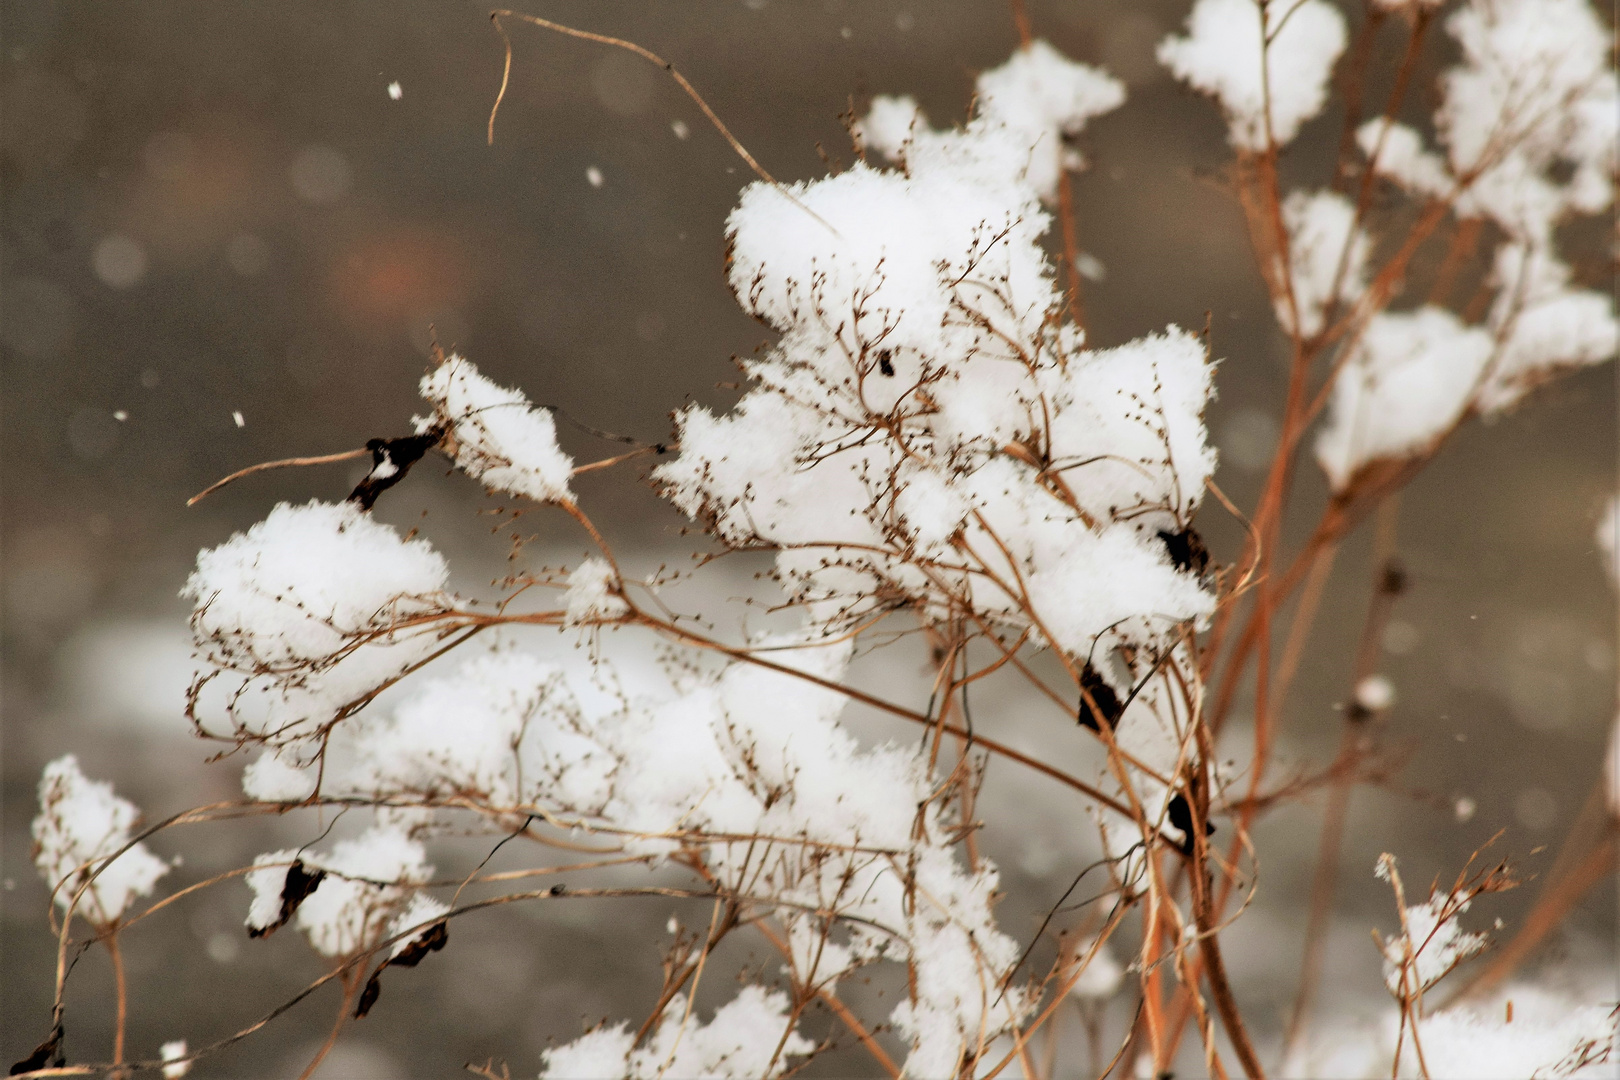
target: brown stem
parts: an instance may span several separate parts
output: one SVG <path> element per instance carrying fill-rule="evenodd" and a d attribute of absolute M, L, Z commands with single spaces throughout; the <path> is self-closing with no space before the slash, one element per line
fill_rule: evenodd
<path fill-rule="evenodd" d="M 260 472 L 278 468 L 306 466 L 338 462 L 367 456 L 370 452 L 366 447 L 327 455 L 289 458 L 260 463 L 237 471 L 221 479 L 188 500 L 187 507 L 192 506 L 205 497 L 240 478 Z"/>
<path fill-rule="evenodd" d="M 110 957 L 116 988 L 116 1021 L 114 1041 L 113 1060 L 114 1064 L 122 1064 L 124 1060 L 127 1022 L 127 988 L 126 975 L 116 925 L 104 940 Z M 114 1071 L 114 1076 L 123 1076 L 122 1070 Z"/>
<path fill-rule="evenodd" d="M 1285 1034 L 1283 1060 L 1287 1062 L 1304 1031 L 1320 978 L 1321 966 L 1336 885 L 1344 827 L 1352 786 L 1349 782 L 1338 782 L 1331 787 L 1323 823 L 1312 890 L 1299 987 Z"/>
<path fill-rule="evenodd" d="M 324 1059 L 331 1051 L 350 1016 L 355 995 L 365 973 L 365 964 L 356 964 L 345 971 L 342 977 L 343 993 L 334 1024 L 325 1042 L 314 1057 L 299 1076 L 298 1080 L 309 1080 Z"/>
<path fill-rule="evenodd" d="M 1386 15 L 1385 10 L 1368 4 L 1364 21 L 1351 52 L 1351 59 L 1342 82 L 1345 112 L 1340 141 L 1334 183 L 1335 190 L 1343 190 L 1351 175 L 1356 143 L 1356 135 L 1361 123 L 1364 82 L 1376 37 Z"/>
<path fill-rule="evenodd" d="M 817 993 L 818 997 L 857 1038 L 868 1052 L 889 1077 L 899 1080 L 902 1074 L 901 1069 L 876 1041 L 872 1034 L 837 996 L 822 988 Z"/>
<path fill-rule="evenodd" d="M 1200 950 L 1213 1000 L 1239 1061 L 1250 1080 L 1264 1080 L 1264 1072 L 1248 1034 L 1230 987 L 1217 936 L 1213 928 L 1203 924 L 1208 912 L 1200 922 Z"/>
<path fill-rule="evenodd" d="M 1429 294 L 1428 303 L 1432 305 L 1443 304 L 1451 292 L 1457 275 L 1463 266 L 1476 252 L 1483 223 L 1481 218 L 1469 218 L 1460 222 L 1454 232 Z"/>
<path fill-rule="evenodd" d="M 566 36 L 619 48 L 639 56 L 665 71 L 695 104 L 732 149 L 757 176 L 836 235 L 837 231 L 823 218 L 808 207 L 787 187 L 773 177 L 733 134 L 693 85 L 668 61 L 642 46 L 628 40 L 578 29 L 533 15 L 505 9 L 491 11 L 491 21 L 503 39 L 505 54 L 502 81 L 488 120 L 487 142 L 493 146 L 495 120 L 508 88 L 512 58 L 511 40 L 501 22 L 502 17 L 516 19 Z"/>
<path fill-rule="evenodd" d="M 1011 14 L 1019 39 L 1021 47 L 1028 47 L 1032 41 L 1032 25 L 1023 0 L 1008 0 Z"/>
<path fill-rule="evenodd" d="M 1346 769 L 1335 781 L 1330 791 L 1314 877 L 1300 982 L 1284 1039 L 1285 1062 L 1305 1031 L 1318 982 L 1336 887 L 1343 835 L 1355 779 L 1354 770 Z M 1379 503 L 1373 565 L 1374 583 L 1357 650 L 1352 677 L 1352 703 L 1346 713 L 1337 761 L 1348 761 L 1358 746 L 1370 736 L 1366 729 L 1372 718 L 1354 703 L 1355 688 L 1376 669 L 1380 643 L 1394 603 L 1403 587 L 1397 556 L 1396 525 L 1398 514 L 1398 495 L 1391 495 Z"/>
<path fill-rule="evenodd" d="M 1067 169 L 1062 169 L 1059 178 L 1059 215 L 1068 287 L 1068 303 L 1071 321 L 1078 327 L 1084 329 L 1081 280 L 1078 267 L 1079 253 L 1071 176 Z"/>

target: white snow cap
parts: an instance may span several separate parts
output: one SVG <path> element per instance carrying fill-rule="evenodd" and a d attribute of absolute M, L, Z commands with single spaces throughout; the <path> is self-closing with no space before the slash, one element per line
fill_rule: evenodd
<path fill-rule="evenodd" d="M 198 660 L 210 669 L 198 675 L 197 690 L 221 689 L 223 702 L 202 698 L 202 709 L 217 705 L 236 731 L 281 743 L 308 735 L 345 705 L 425 658 L 438 643 L 434 634 L 392 629 L 404 619 L 442 607 L 448 570 L 443 558 L 423 540 L 408 540 L 352 503 L 330 504 L 313 501 L 302 506 L 279 503 L 265 520 L 217 547 L 202 551 L 181 595 L 195 602 L 191 622 Z"/>
<path fill-rule="evenodd" d="M 1015 53 L 1005 64 L 982 73 L 977 82 L 978 114 L 991 125 L 1000 124 L 1028 155 L 1026 182 L 1046 199 L 1054 199 L 1061 170 L 1077 168 L 1084 162 L 1075 150 L 1065 155 L 1063 137 L 1078 135 L 1092 118 L 1118 108 L 1126 98 L 1124 85 L 1100 69 L 1068 59 L 1044 40 L 1037 40 Z"/>
<path fill-rule="evenodd" d="M 1092 118 L 1118 108 L 1125 100 L 1124 85 L 1098 68 L 1070 60 L 1045 41 L 1038 40 L 1014 53 L 1005 64 L 982 73 L 977 81 L 977 113 L 962 132 L 935 132 L 911 97 L 878 96 L 854 130 L 866 148 L 905 165 L 910 173 L 942 167 L 980 173 L 980 179 L 1014 180 L 1048 201 L 1056 197 L 1061 170 L 1081 167 L 1079 154 L 1065 149 L 1064 137 L 1078 135 Z"/>
<path fill-rule="evenodd" d="M 287 755 L 275 750 L 267 750 L 244 769 L 242 784 L 244 793 L 250 798 L 262 802 L 303 802 L 315 793 L 317 779 L 316 770 L 308 766 L 301 766 Z"/>
<path fill-rule="evenodd" d="M 791 200 L 767 184 L 750 185 L 732 216 L 730 282 L 743 307 L 782 333 L 778 348 L 747 368 L 757 384 L 726 417 L 693 407 L 679 415 L 681 454 L 655 472 L 667 495 L 688 514 L 709 516 L 725 542 L 776 544 L 783 583 L 825 633 L 843 632 L 870 613 L 876 597 L 909 596 L 914 610 L 943 615 L 958 608 L 946 585 L 965 590 L 987 621 L 1020 625 L 1038 608 L 1045 644 L 1088 655 L 1102 634 L 1135 641 L 1156 640 L 1181 620 L 1202 618 L 1213 602 L 1194 575 L 1171 564 L 1160 533 L 1178 533 L 1196 508 L 1215 463 L 1202 420 L 1213 370 L 1200 340 L 1177 328 L 1106 351 L 1085 350 L 1081 332 L 1061 322 L 1062 300 L 1040 240 L 1050 221 L 1040 204 L 1056 183 L 1062 137 L 1123 97 L 1116 82 L 1037 43 L 979 78 L 980 112 L 959 130 L 933 131 L 907 99 L 880 101 L 861 126 L 869 146 L 902 158 L 905 171 L 880 171 L 863 162 L 839 175 L 794 187 Z M 942 575 L 919 562 L 970 568 Z"/>
<path fill-rule="evenodd" d="M 449 909 L 427 897 L 417 903 L 417 887 L 428 879 L 433 869 L 426 863 L 423 845 L 394 826 L 378 824 L 356 838 L 337 842 L 330 853 L 279 851 L 260 855 L 245 879 L 253 895 L 246 923 L 250 928 L 261 930 L 279 921 L 288 870 L 295 861 L 302 861 L 310 874 L 323 869 L 327 874 L 298 907 L 293 921 L 322 956 L 345 957 L 445 913 Z M 396 954 L 408 941 L 396 943 Z"/>
<path fill-rule="evenodd" d="M 1482 411 L 1497 412 L 1510 407 L 1528 392 L 1559 371 L 1598 363 L 1613 358 L 1620 340 L 1620 322 L 1616 321 L 1613 299 L 1603 292 L 1570 288 L 1571 271 L 1547 246 L 1507 243 L 1498 248 L 1491 283 L 1499 290 L 1487 322 L 1499 345 L 1479 397 Z"/>
<path fill-rule="evenodd" d="M 1291 142 L 1304 122 L 1316 116 L 1325 107 L 1332 70 L 1346 43 L 1345 21 L 1338 9 L 1326 0 L 1307 0 L 1270 4 L 1264 10 L 1257 0 L 1198 0 L 1187 19 L 1187 36 L 1166 38 L 1158 47 L 1158 59 L 1179 79 L 1219 100 L 1227 117 L 1230 142 L 1241 150 L 1260 151 L 1267 147 L 1269 98 L 1270 135 L 1279 147 Z M 1273 35 L 1269 46 L 1263 47 L 1264 36 Z"/>
<path fill-rule="evenodd" d="M 565 601 L 567 624 L 575 626 L 593 624 L 615 620 L 629 611 L 629 605 L 618 591 L 618 576 L 612 565 L 602 558 L 593 556 L 585 560 L 569 575 Z"/>
<path fill-rule="evenodd" d="M 103 867 L 100 862 L 126 846 L 140 813 L 132 803 L 115 795 L 111 783 L 90 780 L 83 774 L 75 756 L 68 755 L 47 764 L 39 785 L 40 811 L 32 823 L 36 867 L 52 891 L 52 899 L 65 911 L 71 909 L 92 923 L 103 926 L 118 920 L 135 897 L 149 895 L 156 883 L 171 867 L 139 842 Z M 74 906 L 75 893 L 98 868 L 100 872 Z"/>
<path fill-rule="evenodd" d="M 555 423 L 550 410 L 534 407 L 520 391 L 501 387 L 479 373 L 473 363 L 453 354 L 421 379 L 421 394 L 435 407 L 434 417 L 417 419 L 418 432 L 425 432 L 437 423 L 453 436 L 456 466 L 494 490 L 524 496 L 540 502 L 571 502 L 569 484 L 574 463 L 557 445 Z"/>
<path fill-rule="evenodd" d="M 1363 123 L 1356 133 L 1357 144 L 1373 163 L 1375 171 L 1410 192 L 1434 198 L 1445 196 L 1455 185 L 1445 161 L 1438 155 L 1424 148 L 1422 137 L 1416 130 L 1404 124 L 1380 117 Z"/>
<path fill-rule="evenodd" d="M 251 931 L 263 932 L 279 922 L 282 908 L 282 897 L 289 870 L 295 862 L 300 861 L 298 851 L 285 849 L 259 855 L 243 879 L 252 895 L 244 925 Z"/>
<path fill-rule="evenodd" d="M 1324 317 L 1334 304 L 1341 317 L 1365 289 L 1366 263 L 1372 241 L 1355 223 L 1355 207 L 1344 195 L 1330 191 L 1307 192 L 1294 191 L 1283 202 L 1283 218 L 1289 241 L 1290 278 L 1294 305 L 1299 310 L 1299 334 L 1309 338 L 1324 329 Z M 1293 314 L 1286 296 L 1280 296 L 1276 303 L 1278 320 L 1286 331 L 1292 328 Z"/>
<path fill-rule="evenodd" d="M 927 130 L 927 119 L 912 96 L 877 95 L 872 101 L 867 114 L 855 123 L 854 132 L 865 149 L 878 153 L 894 161 L 903 161 L 905 148 L 918 129 Z"/>
<path fill-rule="evenodd" d="M 1538 248 L 1550 247 L 1557 224 L 1571 214 L 1598 214 L 1612 203 L 1617 133 L 1614 118 L 1620 107 L 1620 82 L 1609 64 L 1608 31 L 1587 0 L 1468 0 L 1447 20 L 1446 27 L 1461 47 L 1462 60 L 1441 79 L 1442 101 L 1435 118 L 1445 157 L 1426 149 L 1421 136 L 1408 126 L 1375 118 L 1357 132 L 1358 143 L 1369 156 L 1376 154 L 1375 171 L 1411 192 L 1429 198 L 1455 197 L 1454 210 L 1461 219 L 1490 219 L 1516 243 Z"/>
<path fill-rule="evenodd" d="M 1610 204 L 1617 135 L 1614 117 L 1620 106 L 1620 84 L 1609 63 L 1611 33 L 1586 0 L 1470 0 L 1448 19 L 1446 27 L 1462 48 L 1463 62 L 1448 71 L 1442 80 L 1443 100 L 1436 118 L 1454 176 L 1477 175 L 1459 212 L 1488 216 L 1520 242 L 1547 243 L 1557 222 L 1566 212 L 1597 213 Z M 1572 170 L 1568 181 L 1560 184 L 1551 173 L 1558 162 Z"/>
<path fill-rule="evenodd" d="M 1360 468 L 1376 460 L 1409 457 L 1424 454 L 1462 419 L 1475 397 L 1494 346 L 1489 332 L 1465 326 L 1453 313 L 1438 307 L 1425 307 L 1411 313 L 1375 315 L 1369 322 L 1354 353 L 1335 378 L 1328 418 L 1316 441 L 1316 457 L 1337 491 L 1347 486 Z"/>
<path fill-rule="evenodd" d="M 351 760 L 328 761 L 331 790 L 386 799 L 461 796 L 499 809 L 531 800 L 549 798 L 576 810 L 595 809 L 606 797 L 606 777 L 614 765 L 600 744 L 586 737 L 577 705 L 556 666 L 515 651 L 470 658 L 453 675 L 429 680 L 390 716 L 364 716 L 350 734 Z"/>

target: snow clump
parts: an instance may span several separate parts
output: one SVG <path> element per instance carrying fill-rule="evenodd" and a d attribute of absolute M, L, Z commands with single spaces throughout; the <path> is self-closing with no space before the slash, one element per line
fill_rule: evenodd
<path fill-rule="evenodd" d="M 112 784 L 86 778 L 74 755 L 67 755 L 48 764 L 39 783 L 40 812 L 32 822 L 35 866 L 49 887 L 54 901 L 66 912 L 75 912 L 97 926 L 108 926 L 118 921 L 135 897 L 148 895 L 171 867 L 140 842 L 126 848 L 140 815 L 134 804 L 114 794 Z"/>

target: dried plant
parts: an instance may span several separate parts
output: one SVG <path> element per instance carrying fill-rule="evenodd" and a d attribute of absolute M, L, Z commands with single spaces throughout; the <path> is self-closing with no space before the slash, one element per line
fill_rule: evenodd
<path fill-rule="evenodd" d="M 1311 1038 L 1310 999 L 1349 790 L 1390 770 L 1379 730 L 1392 696 L 1373 647 L 1405 582 L 1395 548 L 1395 496 L 1468 418 L 1499 415 L 1547 380 L 1615 354 L 1614 307 L 1560 258 L 1559 225 L 1612 204 L 1616 92 L 1606 29 L 1583 0 L 1464 0 L 1447 16 L 1426 0 L 1369 0 L 1352 46 L 1343 12 L 1325 0 L 1201 0 L 1159 59 L 1223 109 L 1234 157 L 1227 175 L 1292 357 L 1277 450 L 1257 505 L 1243 512 L 1218 489 L 1203 417 L 1216 377 L 1211 337 L 1174 326 L 1112 349 L 1090 348 L 1081 319 L 1072 173 L 1086 122 L 1125 103 L 1121 83 L 1038 40 L 1015 2 L 1021 48 L 979 80 L 971 119 L 936 130 L 910 98 L 879 98 L 851 124 L 858 163 L 824 179 L 784 186 L 757 164 L 680 73 L 641 46 L 503 10 L 495 15 L 625 49 L 666 68 L 758 174 L 729 219 L 727 275 L 740 304 L 777 334 L 732 411 L 682 410 L 671 442 L 579 465 L 558 448 L 553 413 L 441 352 L 420 384 L 428 409 L 408 434 L 303 464 L 370 454 L 373 468 L 345 503 L 279 504 L 256 526 L 201 554 L 187 588 L 199 668 L 187 705 L 196 733 L 229 755 L 251 752 L 241 801 L 198 808 L 132 836 L 134 810 L 60 761 L 46 773 L 38 862 L 63 910 L 51 1035 L 18 1071 L 67 1076 L 159 1068 L 172 1077 L 333 982 L 341 997 L 323 1057 L 346 1026 L 387 1004 L 388 968 L 433 962 L 458 918 L 495 906 L 629 896 L 704 900 L 707 925 L 672 927 L 656 1006 L 641 1022 L 602 1026 L 545 1053 L 543 1077 L 788 1076 L 836 1039 L 864 1047 L 874 1071 L 896 1077 L 1052 1076 L 1062 1007 L 1130 993 L 1136 1008 L 1122 1045 L 1104 1048 L 1088 1005 L 1094 1071 L 1168 1076 L 1190 1031 L 1208 1076 L 1268 1071 L 1227 973 L 1221 939 L 1260 879 L 1252 826 L 1270 807 L 1323 790 L 1330 801 L 1302 988 L 1285 1050 Z M 126 1063 L 121 1032 L 111 1061 L 63 1064 L 63 992 L 75 955 L 188 894 L 237 877 L 251 889 L 245 934 L 299 930 L 330 969 L 296 998 L 222 1042 Z M 707 537 L 699 569 L 746 552 L 774 557 L 776 630 L 741 634 L 666 607 L 669 575 L 634 578 L 573 493 L 574 476 L 636 462 Z M 489 596 L 454 592 L 444 556 L 370 514 L 429 452 L 517 507 L 558 511 L 596 550 L 576 567 L 516 572 Z M 1061 785 L 1097 826 L 1103 850 L 1031 939 L 997 925 L 998 874 L 978 848 L 978 788 L 986 770 L 1029 770 Z M 1339 542 L 1376 510 L 1380 557 L 1339 758 L 1318 774 L 1281 779 L 1274 759 L 1286 700 Z M 1402 930 L 1382 943 L 1401 1032 L 1389 1068 L 1458 1076 L 1465 1059 L 1443 1059 L 1423 994 L 1484 943 L 1456 925 L 1474 899 L 1510 883 L 1500 866 L 1409 907 L 1391 857 Z M 304 808 L 367 819 L 365 830 L 272 853 L 125 915 L 166 869 L 144 845 L 173 826 Z M 1050 740 L 1094 739 L 1104 765 L 1082 776 L 998 738 L 997 693 L 972 696 L 979 685 L 1023 684 L 1051 703 Z M 1283 190 L 1278 155 L 1326 107 L 1336 70 L 1347 109 L 1340 156 L 1320 190 Z M 926 699 L 905 701 L 851 677 L 851 660 L 904 637 L 925 643 L 934 674 Z M 756 935 L 781 959 L 708 1015 L 695 1004 L 729 936 Z M 1437 145 L 1396 118 L 1441 21 L 1461 54 L 1437 85 Z M 1333 494 L 1302 548 L 1282 543 L 1301 454 L 1310 431 Z M 637 631 L 663 644 L 669 686 L 634 690 L 600 640 Z M 904 971 L 905 999 L 883 1015 L 859 1015 L 839 986 L 877 964 Z M 1607 1061 L 1608 1011 L 1548 1049 L 1550 1076 Z M 1377 32 L 1395 19 L 1408 39 L 1381 111 L 1363 115 Z M 1248 541 L 1228 562 L 1214 559 L 1194 526 L 1207 494 L 1242 521 Z M 549 663 L 517 646 L 511 629 L 549 626 L 592 647 L 586 668 Z M 483 861 L 463 876 L 436 877 L 423 841 L 448 836 L 483 845 Z M 852 703 L 916 725 L 911 745 L 862 741 Z M 603 868 L 646 869 L 647 884 L 577 885 Z M 487 871 L 495 851 L 530 846 L 532 869 Z M 1216 753 L 1242 723 L 1253 757 L 1237 766 Z M 820 1042 L 801 1024 L 814 1009 L 833 1018 Z M 1239 714 L 1238 687 L 1253 676 L 1254 708 Z M 1056 213 L 1061 274 L 1046 247 Z"/>

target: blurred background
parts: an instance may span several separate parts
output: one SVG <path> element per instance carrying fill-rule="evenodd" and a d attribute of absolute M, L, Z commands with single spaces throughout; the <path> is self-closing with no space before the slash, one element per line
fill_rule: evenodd
<path fill-rule="evenodd" d="M 266 459 L 340 451 L 407 430 L 432 338 L 585 424 L 650 441 L 668 436 L 671 409 L 736 400 L 734 363 L 768 342 L 723 283 L 724 219 L 750 174 L 674 85 L 630 55 L 513 24 L 513 74 L 492 147 L 485 126 L 501 74 L 502 48 L 484 6 L 467 0 L 250 4 L 244 0 L 6 0 L 1 4 L 0 437 L 4 790 L 0 1065 L 23 1057 L 48 1031 L 54 947 L 28 845 L 39 768 L 67 751 L 155 818 L 239 792 L 240 757 L 210 765 L 182 716 L 190 663 L 181 587 L 197 551 L 260 519 L 278 499 L 342 498 L 359 471 L 342 465 L 254 476 L 187 510 L 185 499 L 232 470 Z M 1368 927 L 1392 929 L 1393 905 L 1370 871 L 1380 850 L 1398 855 L 1410 881 L 1445 880 L 1493 833 L 1528 873 L 1544 872 L 1595 783 L 1614 710 L 1615 605 L 1591 537 L 1615 475 L 1615 377 L 1607 366 L 1563 380 L 1493 426 L 1469 425 L 1401 499 L 1400 550 L 1413 579 L 1384 638 L 1384 670 L 1398 690 L 1389 734 L 1412 754 L 1398 787 L 1355 796 L 1329 953 L 1324 1013 L 1377 1012 L 1382 998 Z M 1128 104 L 1088 128 L 1076 194 L 1089 338 L 1100 347 L 1211 314 L 1220 395 L 1208 414 L 1226 493 L 1251 506 L 1274 441 L 1287 355 L 1254 268 L 1237 205 L 1218 183 L 1228 150 L 1216 109 L 1172 83 L 1152 59 L 1155 42 L 1179 27 L 1189 0 L 1029 0 L 1036 34 L 1127 83 Z M 786 180 L 814 178 L 853 155 L 839 115 L 881 93 L 913 93 L 936 125 L 964 119 L 976 72 L 1003 62 L 1018 38 L 1001 0 L 556 0 L 535 13 L 644 44 L 676 63 L 768 170 Z M 667 903 L 552 904 L 458 920 L 449 949 L 387 984 L 379 1007 L 346 1035 L 322 1077 L 445 1077 L 492 1056 L 533 1076 L 543 1047 L 605 1017 L 640 1020 L 656 993 Z M 201 1045 L 243 1026 L 322 971 L 291 931 L 257 943 L 241 932 L 248 892 L 231 882 L 164 914 L 130 936 L 132 1054 L 179 1036 Z M 1309 802 L 1276 811 L 1259 829 L 1264 884 L 1226 950 L 1260 1033 L 1279 1029 L 1293 995 L 1320 811 Z M 992 767 L 984 795 L 985 846 L 1004 871 L 1003 926 L 1023 940 L 1097 847 L 1091 826 L 1070 800 Z M 1332 755 L 1370 578 L 1365 530 L 1346 545 L 1285 722 L 1282 774 Z M 473 588 L 506 571 L 508 550 L 475 486 L 425 465 L 383 503 L 388 519 L 425 529 Z M 637 565 L 686 564 L 695 539 L 628 472 L 583 481 L 583 504 Z M 174 888 L 320 831 L 311 818 L 163 835 L 153 847 L 186 860 L 163 884 Z M 197 1076 L 295 1076 L 331 1022 L 322 997 L 197 1070 Z M 1595 972 L 1614 998 L 1616 892 L 1612 880 L 1596 889 L 1532 963 Z M 68 1024 L 70 1058 L 105 1058 L 111 1040 L 109 975 L 99 954 L 75 972 Z M 1005 716 L 978 719 L 1013 744 L 1080 761 L 1076 733 L 1011 699 Z M 1287 154 L 1290 182 L 1325 184 L 1339 134 L 1332 109 Z M 577 558 L 584 541 L 563 519 L 537 517 L 529 563 Z M 1235 559 L 1243 534 L 1217 507 L 1198 521 L 1218 558 Z M 920 655 L 867 670 L 897 695 L 920 693 Z M 691 595 L 713 601 L 740 591 L 755 567 L 737 566 Z M 1510 925 L 1534 898 L 1534 886 L 1478 905 Z M 1295 533 L 1313 521 L 1323 485 L 1305 466 Z M 564 447 L 585 461 L 614 448 L 564 424 Z M 822 1076 L 867 1069 L 840 1051 L 815 1067 Z M 852 713 L 863 739 L 902 733 Z M 445 847 L 440 869 L 467 869 L 466 848 Z M 1422 122 L 1434 97 L 1415 94 L 1410 119 Z M 1427 74 L 1447 55 L 1436 33 Z"/>

